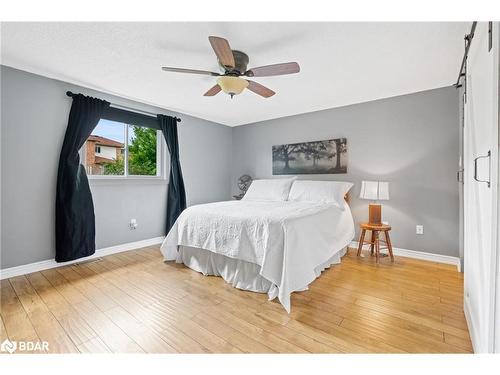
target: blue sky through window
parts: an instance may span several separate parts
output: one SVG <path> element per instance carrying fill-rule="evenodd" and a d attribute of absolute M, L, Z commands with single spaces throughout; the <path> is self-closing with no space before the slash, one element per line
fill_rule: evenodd
<path fill-rule="evenodd" d="M 94 130 L 92 131 L 92 135 L 96 135 L 117 141 L 122 143 L 124 142 L 125 132 L 124 124 L 119 122 L 112 121 L 103 119 L 101 119 Z"/>
<path fill-rule="evenodd" d="M 96 135 L 117 141 L 123 143 L 125 135 L 125 130 L 124 123 L 112 121 L 104 119 L 101 119 L 98 123 L 95 129 L 93 130 L 92 135 Z M 133 127 L 129 127 L 129 135 L 128 133 L 129 142 L 131 141 L 134 135 Z"/>

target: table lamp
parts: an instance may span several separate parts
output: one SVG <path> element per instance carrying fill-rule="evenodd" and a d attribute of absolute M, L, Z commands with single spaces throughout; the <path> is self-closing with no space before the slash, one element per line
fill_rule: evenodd
<path fill-rule="evenodd" d="M 360 194 L 360 198 L 374 201 L 383 200 L 389 200 L 389 183 L 380 181 L 362 181 L 362 184 Z M 373 224 L 378 225 L 382 224 L 381 209 L 381 204 L 371 203 L 369 206 L 369 224 Z"/>

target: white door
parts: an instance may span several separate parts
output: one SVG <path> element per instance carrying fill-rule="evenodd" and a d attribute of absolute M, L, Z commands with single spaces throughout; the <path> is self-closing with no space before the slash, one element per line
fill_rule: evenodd
<path fill-rule="evenodd" d="M 464 142 L 464 295 L 464 307 L 475 352 L 494 352 L 495 295 L 497 248 L 496 238 L 498 190 L 497 180 L 498 162 L 498 86 L 499 72 L 498 55 L 499 51 L 498 34 L 498 22 L 493 25 L 492 37 L 493 43 L 490 50 L 489 22 L 478 22 L 467 60 Z"/>

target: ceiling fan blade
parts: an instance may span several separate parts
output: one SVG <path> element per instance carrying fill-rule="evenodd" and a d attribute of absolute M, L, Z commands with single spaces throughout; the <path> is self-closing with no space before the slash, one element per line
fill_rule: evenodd
<path fill-rule="evenodd" d="M 216 85 L 209 89 L 204 95 L 205 96 L 213 96 L 217 94 L 221 91 L 221 87 L 217 84 Z"/>
<path fill-rule="evenodd" d="M 197 74 L 215 76 L 220 76 L 220 74 L 215 72 L 201 70 L 187 69 L 182 68 L 166 67 L 162 67 L 162 70 L 165 71 L 169 72 L 186 73 Z"/>
<path fill-rule="evenodd" d="M 253 92 L 263 97 L 268 98 L 276 94 L 275 93 L 275 92 L 268 88 L 256 82 L 247 80 L 249 84 L 247 88 L 248 89 Z"/>
<path fill-rule="evenodd" d="M 209 36 L 209 40 L 211 45 L 221 64 L 227 67 L 234 68 L 235 64 L 234 57 L 230 45 L 226 39 L 214 36 Z"/>
<path fill-rule="evenodd" d="M 250 77 L 259 77 L 270 76 L 283 75 L 297 73 L 300 71 L 300 67 L 298 63 L 294 62 L 290 62 L 286 63 L 282 63 L 253 68 L 247 71 L 244 75 Z"/>

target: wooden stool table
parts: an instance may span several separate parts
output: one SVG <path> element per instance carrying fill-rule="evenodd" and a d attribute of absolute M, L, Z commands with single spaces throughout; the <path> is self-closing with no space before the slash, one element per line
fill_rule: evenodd
<path fill-rule="evenodd" d="M 394 262 L 394 258 L 392 250 L 392 244 L 390 239 L 389 232 L 391 230 L 391 226 L 384 224 L 378 224 L 360 223 L 360 229 L 361 231 L 359 241 L 357 256 L 360 256 L 364 244 L 370 244 L 371 252 L 372 256 L 375 253 L 377 263 L 379 262 L 380 252 L 381 247 L 380 242 L 384 243 L 386 246 L 381 248 L 387 248 L 392 262 Z M 365 235 L 367 230 L 372 232 L 371 236 L 371 240 L 365 240 Z M 383 232 L 385 236 L 385 240 L 380 239 L 380 232 Z"/>

